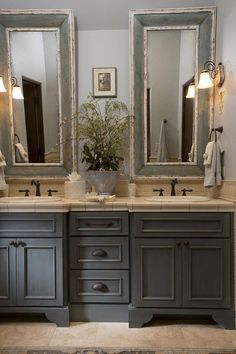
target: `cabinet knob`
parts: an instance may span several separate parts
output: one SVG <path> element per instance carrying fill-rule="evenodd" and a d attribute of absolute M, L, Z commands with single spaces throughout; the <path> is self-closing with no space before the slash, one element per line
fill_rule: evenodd
<path fill-rule="evenodd" d="M 107 286 L 103 283 L 97 283 L 92 286 L 93 290 L 98 291 L 105 292 L 107 290 Z"/>
<path fill-rule="evenodd" d="M 96 249 L 92 252 L 92 256 L 97 257 L 105 257 L 107 254 L 105 250 L 101 249 Z"/>

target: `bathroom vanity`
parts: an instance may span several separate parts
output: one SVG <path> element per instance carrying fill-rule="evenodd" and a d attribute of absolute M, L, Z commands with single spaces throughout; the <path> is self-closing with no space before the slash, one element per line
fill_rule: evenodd
<path fill-rule="evenodd" d="M 131 304 L 129 310 L 130 317 L 129 322 L 131 327 L 139 327 L 146 322 L 152 319 L 153 315 L 163 314 L 174 315 L 211 315 L 219 323 L 228 328 L 234 328 L 234 312 L 232 308 L 231 286 L 232 282 L 231 259 L 231 253 L 233 217 L 231 213 L 188 213 L 184 212 L 156 213 L 135 213 L 131 215 L 131 283 L 132 288 Z"/>
<path fill-rule="evenodd" d="M 153 315 L 204 316 L 211 316 L 226 328 L 234 328 L 235 324 L 233 281 L 233 221 L 234 203 L 216 199 L 212 199 L 206 202 L 177 202 L 173 203 L 150 201 L 145 198 L 118 198 L 114 201 L 103 203 L 61 200 L 49 203 L 44 200 L 40 203 L 36 201 L 21 203 L 14 203 L 14 198 L 10 198 L 9 204 L 0 202 L 0 260 L 1 264 L 0 313 L 42 313 L 60 326 L 68 326 L 70 321 L 129 321 L 130 327 L 140 327 L 152 319 Z"/>
<path fill-rule="evenodd" d="M 59 325 L 65 326 L 69 326 L 69 313 L 67 293 L 67 274 L 66 257 L 67 243 L 66 230 L 67 226 L 66 221 L 66 214 L 60 213 L 28 213 L 30 212 L 16 213 L 0 213 L 0 277 L 1 281 L 0 290 L 0 313 L 44 313 L 49 320 L 54 321 Z"/>

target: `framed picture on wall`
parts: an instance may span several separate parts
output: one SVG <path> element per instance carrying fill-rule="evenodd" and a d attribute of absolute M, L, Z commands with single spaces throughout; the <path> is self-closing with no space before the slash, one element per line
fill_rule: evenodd
<path fill-rule="evenodd" d="M 114 67 L 109 68 L 105 67 L 101 67 L 99 68 L 94 68 L 92 69 L 93 81 L 93 96 L 96 97 L 117 97 L 117 69 Z"/>

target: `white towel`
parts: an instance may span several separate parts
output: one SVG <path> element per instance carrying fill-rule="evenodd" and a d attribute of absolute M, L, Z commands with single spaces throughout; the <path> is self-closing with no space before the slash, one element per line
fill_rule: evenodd
<path fill-rule="evenodd" d="M 210 141 L 206 146 L 205 153 L 203 154 L 204 164 L 205 165 L 211 165 L 213 152 L 214 143 L 215 143 L 214 141 Z"/>
<path fill-rule="evenodd" d="M 191 147 L 191 149 L 189 153 L 188 154 L 188 158 L 189 156 L 188 160 L 189 162 L 193 162 L 194 160 L 194 142 Z"/>
<path fill-rule="evenodd" d="M 28 160 L 28 155 L 21 143 L 16 143 L 15 146 L 16 158 L 16 162 L 24 162 L 22 163 L 26 162 L 30 162 Z"/>
<path fill-rule="evenodd" d="M 159 138 L 158 148 L 157 157 L 157 161 L 160 162 L 166 162 L 167 160 L 167 148 L 166 139 L 165 126 L 165 122 L 163 119 L 161 122 Z"/>
<path fill-rule="evenodd" d="M 212 155 L 211 164 L 206 164 L 205 166 L 205 170 L 204 187 L 208 188 L 210 187 L 217 186 L 221 185 L 222 181 L 222 172 L 221 159 L 221 155 L 224 150 L 222 145 L 221 142 L 216 141 L 213 141 Z"/>
<path fill-rule="evenodd" d="M 2 153 L 0 149 L 0 166 L 6 166 L 5 157 Z"/>

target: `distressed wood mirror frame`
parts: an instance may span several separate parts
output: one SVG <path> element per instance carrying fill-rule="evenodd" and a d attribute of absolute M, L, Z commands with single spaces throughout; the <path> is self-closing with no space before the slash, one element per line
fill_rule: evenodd
<path fill-rule="evenodd" d="M 197 143 L 195 149 L 196 157 L 194 163 L 146 163 L 145 150 L 145 90 L 147 78 L 145 76 L 145 31 L 150 27 L 158 27 L 158 29 L 173 28 L 195 28 L 197 35 L 197 49 L 196 62 L 195 83 L 198 82 L 199 74 L 204 67 L 204 63 L 208 60 L 214 60 L 215 52 L 216 7 L 203 7 L 201 8 L 190 8 L 147 10 L 130 10 L 130 80 L 131 112 L 133 118 L 131 132 L 131 178 L 136 179 L 143 177 L 167 177 L 172 176 L 187 177 L 194 176 L 198 177 L 203 176 L 203 155 L 205 147 L 207 143 L 209 130 L 211 128 L 213 119 L 213 108 L 214 104 L 213 89 L 207 90 L 196 90 L 195 105 L 195 127 Z"/>
<path fill-rule="evenodd" d="M 34 176 L 57 177 L 63 177 L 72 171 L 77 171 L 77 144 L 75 136 L 77 130 L 76 107 L 75 61 L 74 15 L 72 10 L 66 10 L 62 9 L 56 10 L 43 10 L 39 9 L 27 10 L 5 10 L 0 10 L 0 75 L 2 75 L 7 92 L 0 94 L 0 148 L 5 156 L 7 164 L 5 171 L 6 177 Z M 60 102 L 61 120 L 61 130 L 58 126 L 58 131 L 61 131 L 60 142 L 64 146 L 61 148 L 62 154 L 62 158 L 60 163 L 51 164 L 43 163 L 15 163 L 14 159 L 13 148 L 14 140 L 11 83 L 11 75 L 9 53 L 8 33 L 11 28 L 16 28 L 20 31 L 21 28 L 25 30 L 35 28 L 50 29 L 55 29 L 59 34 L 60 65 L 59 76 L 61 92 Z M 62 123 L 66 117 L 66 124 Z"/>

